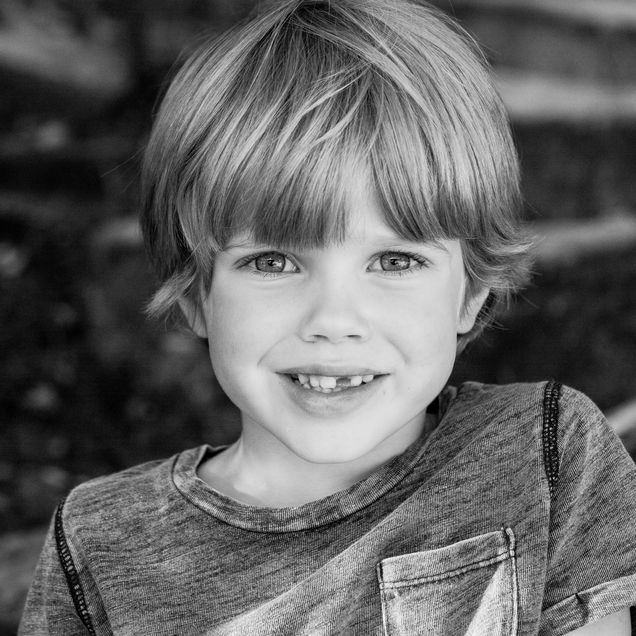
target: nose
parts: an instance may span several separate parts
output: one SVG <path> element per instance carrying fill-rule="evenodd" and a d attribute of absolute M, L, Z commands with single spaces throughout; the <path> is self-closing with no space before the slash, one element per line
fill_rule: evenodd
<path fill-rule="evenodd" d="M 355 281 L 351 281 L 347 284 L 333 275 L 324 277 L 318 281 L 313 281 L 308 286 L 305 293 L 309 296 L 308 310 L 304 316 L 300 328 L 300 337 L 307 342 L 328 342 L 333 343 L 357 341 L 362 342 L 367 340 L 370 336 L 371 330 L 365 309 L 365 301 L 363 292 L 360 287 Z"/>

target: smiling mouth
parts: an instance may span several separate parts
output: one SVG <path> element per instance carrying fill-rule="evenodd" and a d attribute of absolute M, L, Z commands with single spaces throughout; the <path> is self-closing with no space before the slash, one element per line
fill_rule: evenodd
<path fill-rule="evenodd" d="M 381 375 L 362 375 L 340 376 L 329 376 L 299 373 L 297 374 L 288 374 L 292 381 L 305 389 L 323 393 L 334 393 L 358 387 L 364 384 L 368 384 Z"/>

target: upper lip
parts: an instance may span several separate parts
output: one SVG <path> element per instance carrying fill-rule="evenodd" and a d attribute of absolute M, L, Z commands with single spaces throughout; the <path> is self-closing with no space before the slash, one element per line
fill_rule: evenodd
<path fill-rule="evenodd" d="M 300 374 L 309 375 L 317 375 L 335 377 L 351 376 L 384 375 L 383 373 L 370 367 L 361 367 L 350 365 L 349 366 L 318 364 L 311 364 L 307 365 L 293 367 L 279 371 L 279 373 L 289 375 L 296 375 Z"/>

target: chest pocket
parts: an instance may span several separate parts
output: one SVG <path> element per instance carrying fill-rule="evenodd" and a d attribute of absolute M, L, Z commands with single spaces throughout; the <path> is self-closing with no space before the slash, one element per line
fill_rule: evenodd
<path fill-rule="evenodd" d="M 518 621 L 518 597 L 514 533 L 509 527 L 501 530 L 473 537 L 442 548 L 391 557 L 383 560 L 377 566 L 385 636 L 516 636 Z"/>

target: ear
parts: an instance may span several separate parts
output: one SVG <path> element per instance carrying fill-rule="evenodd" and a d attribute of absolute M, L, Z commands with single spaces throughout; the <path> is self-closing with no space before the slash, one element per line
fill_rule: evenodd
<path fill-rule="evenodd" d="M 183 297 L 179 299 L 179 306 L 185 317 L 191 330 L 198 336 L 202 338 L 206 338 L 208 337 L 206 324 L 204 315 L 200 306 L 194 303 L 191 299 Z"/>
<path fill-rule="evenodd" d="M 457 334 L 462 335 L 468 333 L 473 327 L 480 311 L 490 292 L 490 288 L 486 287 L 477 290 L 470 298 L 466 298 L 462 308 L 460 310 L 460 314 L 458 318 L 457 329 Z"/>

